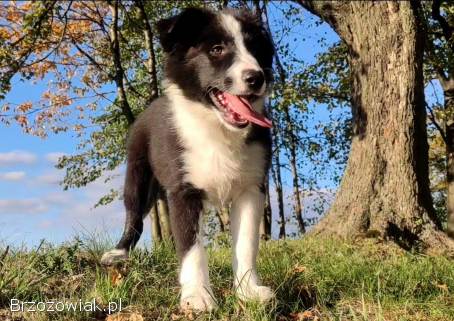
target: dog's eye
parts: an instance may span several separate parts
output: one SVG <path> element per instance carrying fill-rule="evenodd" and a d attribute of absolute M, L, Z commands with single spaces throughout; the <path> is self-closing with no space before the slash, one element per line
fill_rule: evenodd
<path fill-rule="evenodd" d="M 215 56 L 219 56 L 223 54 L 224 52 L 224 47 L 221 45 L 216 45 L 211 48 L 209 53 L 211 54 L 209 55 Z"/>

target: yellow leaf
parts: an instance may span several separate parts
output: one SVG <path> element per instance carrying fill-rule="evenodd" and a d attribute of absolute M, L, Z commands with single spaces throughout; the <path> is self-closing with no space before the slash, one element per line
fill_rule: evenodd
<path fill-rule="evenodd" d="M 289 314 L 290 320 L 295 321 L 320 321 L 321 316 L 319 312 L 315 309 L 310 309 L 312 310 L 307 310 L 303 312 L 291 313 Z"/>
<path fill-rule="evenodd" d="M 121 284 L 124 278 L 121 272 L 117 269 L 113 267 L 112 267 L 108 269 L 108 273 L 111 281 L 111 283 L 113 286 L 117 286 Z"/>
<path fill-rule="evenodd" d="M 448 286 L 445 284 L 436 284 L 436 287 L 443 291 L 444 292 L 449 292 Z"/>
<path fill-rule="evenodd" d="M 294 272 L 292 273 L 303 273 L 308 269 L 304 266 L 300 265 L 296 265 L 296 267 L 295 265 L 292 271 Z"/>
<path fill-rule="evenodd" d="M 122 312 L 111 315 L 108 315 L 105 321 L 144 321 L 143 316 L 137 313 L 120 313 Z"/>

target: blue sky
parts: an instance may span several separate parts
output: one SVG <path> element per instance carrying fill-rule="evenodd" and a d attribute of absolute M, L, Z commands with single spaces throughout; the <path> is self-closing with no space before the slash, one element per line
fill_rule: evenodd
<path fill-rule="evenodd" d="M 77 234 L 95 231 L 108 234 L 115 239 L 121 231 L 124 217 L 123 207 L 120 201 L 95 209 L 93 207 L 97 200 L 113 187 L 121 187 L 123 179 L 123 171 L 119 168 L 117 178 L 107 184 L 101 179 L 84 188 L 74 190 L 64 191 L 59 184 L 65 173 L 54 167 L 59 156 L 66 154 L 74 154 L 79 140 L 72 132 L 50 134 L 48 138 L 43 139 L 25 134 L 17 125 L 7 126 L 0 124 L 0 242 L 17 245 L 34 245 L 44 238 L 52 242 L 62 242 L 70 239 Z M 313 26 L 314 18 L 305 12 L 303 24 L 293 30 L 287 39 L 297 54 L 307 63 L 315 62 L 315 55 L 321 50 L 317 41 L 322 37 L 326 37 L 330 43 L 337 40 L 337 36 L 325 25 L 318 29 Z M 46 80 L 40 83 L 22 82 L 16 77 L 13 82 L 13 89 L 7 96 L 6 101 L 18 103 L 28 100 L 37 100 L 46 87 Z M 276 24 L 288 23 L 282 16 L 277 6 L 272 4 L 269 10 L 272 27 Z M 148 228 L 142 241 L 146 243 L 150 237 Z M 294 37 L 306 40 L 293 42 Z M 322 113 L 318 116 L 322 119 L 327 116 Z"/>

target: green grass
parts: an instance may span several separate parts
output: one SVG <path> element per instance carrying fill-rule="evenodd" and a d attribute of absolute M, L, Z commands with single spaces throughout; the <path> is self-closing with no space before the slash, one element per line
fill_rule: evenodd
<path fill-rule="evenodd" d="M 60 320 L 71 321 L 104 320 L 106 316 L 99 312 L 46 312 L 12 313 L 8 311 L 11 298 L 26 301 L 47 301 L 52 300 L 72 302 L 94 300 L 105 308 L 108 302 L 121 300 L 124 311 L 139 314 L 146 320 L 333 320 L 392 320 L 407 321 L 426 320 L 432 321 L 454 320 L 454 261 L 443 257 L 424 256 L 405 252 L 392 245 L 379 243 L 372 240 L 363 240 L 356 243 L 344 243 L 334 240 L 307 237 L 301 240 L 264 242 L 261 247 L 258 266 L 260 274 L 265 284 L 276 290 L 276 300 L 265 307 L 252 303 L 243 303 L 237 300 L 232 289 L 231 251 L 224 240 L 209 248 L 210 274 L 219 308 L 213 314 L 182 315 L 178 308 L 177 260 L 171 246 L 164 244 L 150 251 L 135 250 L 128 261 L 114 268 L 106 269 L 98 264 L 101 253 L 109 244 L 93 240 L 77 241 L 57 247 L 44 243 L 36 250 L 11 249 L 4 255 L 5 249 L 0 249 L 0 315 L 0 320 L 31 320 L 35 321 Z M 304 315 L 313 317 L 303 318 L 303 311 L 313 311 Z"/>

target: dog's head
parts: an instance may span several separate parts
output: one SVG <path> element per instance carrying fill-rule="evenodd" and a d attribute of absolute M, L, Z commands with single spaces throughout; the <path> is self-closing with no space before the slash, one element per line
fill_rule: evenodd
<path fill-rule="evenodd" d="M 271 127 L 271 122 L 263 116 L 255 103 L 263 99 L 272 80 L 272 66 L 274 51 L 270 36 L 256 15 L 247 11 L 233 11 L 227 10 L 217 13 L 204 9 L 190 8 L 171 18 L 160 21 L 157 26 L 162 47 L 166 55 L 166 75 L 169 80 L 179 86 L 187 98 L 200 101 L 209 106 L 218 114 L 220 120 L 228 127 L 232 129 L 244 128 L 251 122 L 266 127 Z"/>

